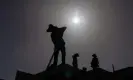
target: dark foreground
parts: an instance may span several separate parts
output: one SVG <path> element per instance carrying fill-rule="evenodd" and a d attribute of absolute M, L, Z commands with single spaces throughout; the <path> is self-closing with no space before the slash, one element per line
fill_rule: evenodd
<path fill-rule="evenodd" d="M 126 68 L 119 70 L 113 72 L 113 73 L 100 68 L 97 68 L 95 72 L 93 70 L 87 71 L 78 69 L 71 66 L 67 64 L 63 65 L 60 65 L 56 67 L 52 68 L 48 68 L 50 69 L 44 71 L 37 74 L 31 74 L 20 71 L 17 71 L 16 76 L 16 80 L 133 80 L 133 68 L 131 67 Z"/>

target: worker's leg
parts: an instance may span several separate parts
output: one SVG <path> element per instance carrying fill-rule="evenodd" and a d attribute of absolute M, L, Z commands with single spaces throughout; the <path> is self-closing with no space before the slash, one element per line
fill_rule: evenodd
<path fill-rule="evenodd" d="M 62 57 L 62 64 L 65 64 L 65 60 L 66 52 L 65 47 L 64 45 L 61 49 Z"/>
<path fill-rule="evenodd" d="M 54 63 L 52 64 L 57 65 L 58 59 L 59 49 L 54 49 Z"/>

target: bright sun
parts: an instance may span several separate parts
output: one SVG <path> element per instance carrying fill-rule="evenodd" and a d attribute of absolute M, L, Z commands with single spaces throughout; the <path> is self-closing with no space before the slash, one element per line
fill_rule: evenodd
<path fill-rule="evenodd" d="M 72 18 L 72 22 L 76 24 L 79 24 L 80 22 L 80 18 L 77 16 L 76 16 Z"/>

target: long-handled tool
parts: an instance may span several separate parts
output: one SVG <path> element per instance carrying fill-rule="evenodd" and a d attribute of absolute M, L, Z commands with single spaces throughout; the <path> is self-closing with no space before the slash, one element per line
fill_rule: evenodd
<path fill-rule="evenodd" d="M 46 70 L 48 69 L 51 63 L 53 58 L 56 51 L 55 49 L 52 55 L 48 64 Z"/>

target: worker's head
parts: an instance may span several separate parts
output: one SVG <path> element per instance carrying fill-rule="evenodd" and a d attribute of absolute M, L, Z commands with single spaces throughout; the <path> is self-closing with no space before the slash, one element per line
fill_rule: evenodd
<path fill-rule="evenodd" d="M 85 67 L 82 68 L 83 71 L 87 71 L 87 68 Z"/>
<path fill-rule="evenodd" d="M 54 26 L 51 24 L 49 24 L 48 27 L 47 32 L 52 32 L 55 26 Z"/>
<path fill-rule="evenodd" d="M 97 57 L 97 55 L 95 54 L 92 55 L 93 57 Z"/>
<path fill-rule="evenodd" d="M 72 56 L 74 57 L 79 57 L 79 54 L 77 53 Z"/>

